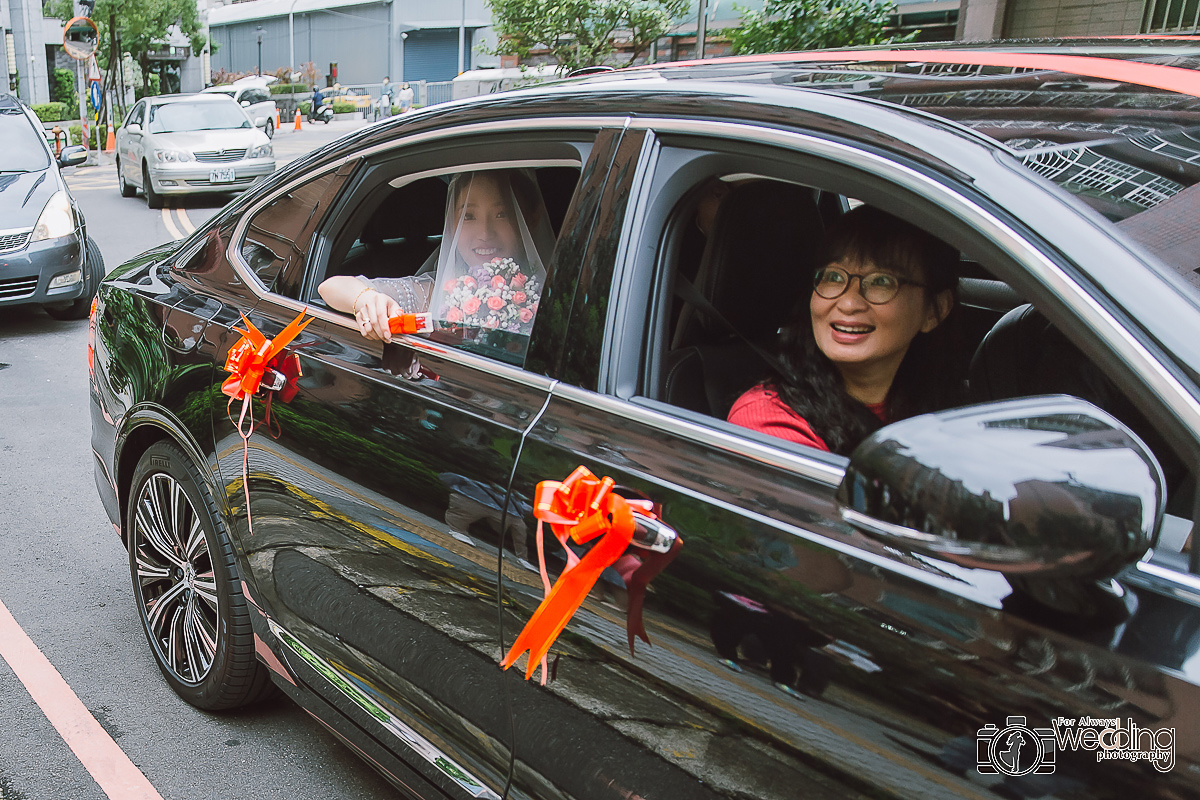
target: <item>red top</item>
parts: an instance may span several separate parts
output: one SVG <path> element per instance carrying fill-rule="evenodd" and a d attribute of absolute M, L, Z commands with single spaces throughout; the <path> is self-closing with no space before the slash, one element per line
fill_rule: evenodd
<path fill-rule="evenodd" d="M 759 385 L 744 393 L 734 404 L 727 418 L 731 423 L 803 445 L 826 451 L 830 450 L 826 443 L 814 432 L 810 424 L 777 396 L 774 392 Z M 886 422 L 884 403 L 865 405 L 882 421 Z"/>

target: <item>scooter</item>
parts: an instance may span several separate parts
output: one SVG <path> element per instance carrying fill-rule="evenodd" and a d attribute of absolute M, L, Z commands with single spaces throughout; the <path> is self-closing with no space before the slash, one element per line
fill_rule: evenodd
<path fill-rule="evenodd" d="M 332 120 L 334 115 L 333 106 L 331 101 L 323 101 L 321 106 L 312 114 L 312 121 L 318 120 L 327 124 Z"/>

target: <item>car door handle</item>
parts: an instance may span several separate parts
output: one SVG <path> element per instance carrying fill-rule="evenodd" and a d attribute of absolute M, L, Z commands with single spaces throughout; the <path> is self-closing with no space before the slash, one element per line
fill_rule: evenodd
<path fill-rule="evenodd" d="M 678 538 L 676 531 L 658 519 L 633 508 L 634 531 L 631 544 L 639 548 L 659 553 L 668 553 Z"/>

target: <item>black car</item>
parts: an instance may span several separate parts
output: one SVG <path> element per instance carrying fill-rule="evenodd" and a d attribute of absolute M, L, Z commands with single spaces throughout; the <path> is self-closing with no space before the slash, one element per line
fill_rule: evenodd
<path fill-rule="evenodd" d="M 86 234 L 85 221 L 58 169 L 83 163 L 87 151 L 81 146 L 65 146 L 56 158 L 47 143 L 39 120 L 32 111 L 12 95 L 0 94 L 0 180 L 0 307 L 24 304 L 40 304 L 55 319 L 81 319 L 87 316 L 91 301 L 104 274 L 103 260 L 98 247 Z"/>
<path fill-rule="evenodd" d="M 644 67 L 438 106 L 359 131 L 293 163 L 231 204 L 188 239 L 145 253 L 107 276 L 95 311 L 91 400 L 97 490 L 129 553 L 137 608 L 163 675 L 184 699 L 206 710 L 246 705 L 278 686 L 408 794 L 424 798 L 1189 797 L 1200 796 L 1200 549 L 1192 546 L 1200 439 L 1200 45 L 1186 39 L 1045 42 L 761 56 Z M 726 423 L 732 399 L 768 374 L 775 334 L 812 285 L 813 258 L 828 227 L 860 203 L 890 211 L 956 247 L 965 350 L 971 404 L 885 425 L 846 459 Z M 414 275 L 438 249 L 453 175 L 505 168 L 533 177 L 556 241 L 530 336 L 449 327 L 372 342 L 316 293 L 327 277 Z M 538 522 L 540 481 L 561 481 L 582 465 L 638 509 L 629 548 L 601 575 L 550 650 L 546 685 L 498 665 L 543 599 L 538 540 L 552 581 L 572 558 Z M 301 313 L 313 320 L 271 360 L 251 409 L 221 390 L 230 353 L 253 328 L 273 338 Z M 697 226 L 704 185 L 727 187 L 716 213 Z"/>

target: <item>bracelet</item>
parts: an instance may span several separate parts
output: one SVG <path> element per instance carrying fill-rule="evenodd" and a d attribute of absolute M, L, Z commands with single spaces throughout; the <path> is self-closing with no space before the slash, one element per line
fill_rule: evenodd
<path fill-rule="evenodd" d="M 368 286 L 360 291 L 352 303 L 352 312 L 357 314 L 358 310 L 358 302 L 362 295 L 369 291 L 377 291 L 372 287 Z"/>

